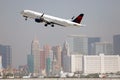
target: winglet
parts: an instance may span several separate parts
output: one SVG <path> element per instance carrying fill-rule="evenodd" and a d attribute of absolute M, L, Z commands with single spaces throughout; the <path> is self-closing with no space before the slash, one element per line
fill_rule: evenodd
<path fill-rule="evenodd" d="M 74 22 L 79 23 L 80 24 L 82 19 L 84 15 L 85 14 L 80 14 L 80 15 L 76 17 L 73 21 Z"/>

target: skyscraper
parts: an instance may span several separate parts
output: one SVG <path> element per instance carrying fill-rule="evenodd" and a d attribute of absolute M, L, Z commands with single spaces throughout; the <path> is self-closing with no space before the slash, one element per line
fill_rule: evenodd
<path fill-rule="evenodd" d="M 62 52 L 63 55 L 70 55 L 69 46 L 68 42 L 66 40 L 63 45 Z"/>
<path fill-rule="evenodd" d="M 12 51 L 11 46 L 7 45 L 0 45 L 0 54 L 2 57 L 2 64 L 3 68 L 8 68 L 12 66 Z"/>
<path fill-rule="evenodd" d="M 69 45 L 66 40 L 63 45 L 63 46 L 61 54 L 61 65 L 63 69 L 64 66 L 63 65 L 65 60 L 64 60 L 66 56 L 69 56 L 70 54 L 69 49 Z"/>
<path fill-rule="evenodd" d="M 113 44 L 114 54 L 120 55 L 120 34 L 118 35 L 114 35 L 113 38 Z"/>
<path fill-rule="evenodd" d="M 87 54 L 88 52 L 88 37 L 87 36 L 77 35 L 71 35 L 67 37 L 72 38 L 68 40 L 68 41 L 70 45 L 70 49 L 72 49 L 75 55 L 76 54 Z"/>
<path fill-rule="evenodd" d="M 41 75 L 42 73 L 45 69 L 45 53 L 42 49 L 40 52 L 40 65 L 41 63 L 40 67 Z"/>
<path fill-rule="evenodd" d="M 64 72 L 71 72 L 71 55 L 65 55 L 63 58 L 62 69 Z"/>
<path fill-rule="evenodd" d="M 36 38 L 32 41 L 31 48 L 31 52 L 33 56 L 34 62 L 34 74 L 35 76 L 39 74 L 40 72 L 40 49 L 39 42 Z"/>
<path fill-rule="evenodd" d="M 53 54 L 52 50 L 51 50 L 47 58 L 46 59 L 46 70 L 47 76 L 51 76 L 52 74 L 52 69 L 53 63 L 52 65 L 53 59 Z"/>
<path fill-rule="evenodd" d="M 45 56 L 45 64 L 46 64 L 46 60 L 50 53 L 51 47 L 47 44 L 45 45 L 44 45 L 43 49 Z M 46 65 L 44 66 L 46 67 Z"/>
<path fill-rule="evenodd" d="M 48 56 L 50 53 L 51 48 L 47 43 L 46 46 L 45 44 L 43 48 L 45 56 L 45 57 L 49 57 Z"/>
<path fill-rule="evenodd" d="M 100 53 L 104 53 L 105 55 L 109 55 L 113 54 L 113 47 L 112 43 L 106 42 L 97 42 L 96 44 L 95 42 L 94 53 L 96 53 L 98 56 Z"/>
<path fill-rule="evenodd" d="M 59 44 L 58 46 L 56 46 L 52 47 L 53 53 L 53 73 L 58 73 L 60 71 L 61 67 L 61 48 Z"/>
<path fill-rule="evenodd" d="M 47 76 L 50 76 L 50 72 L 52 71 L 52 64 L 53 54 L 51 50 L 51 47 L 47 44 L 45 45 L 44 45 L 43 49 L 45 57 L 45 62 L 44 60 L 45 64 L 45 67 Z"/>
<path fill-rule="evenodd" d="M 96 53 L 93 52 L 93 49 L 95 45 L 94 45 L 96 42 L 100 42 L 100 38 L 98 37 L 88 37 L 88 55 L 92 55 Z"/>
<path fill-rule="evenodd" d="M 34 71 L 34 56 L 32 54 L 28 54 L 27 59 L 27 63 L 30 73 L 33 73 Z"/>

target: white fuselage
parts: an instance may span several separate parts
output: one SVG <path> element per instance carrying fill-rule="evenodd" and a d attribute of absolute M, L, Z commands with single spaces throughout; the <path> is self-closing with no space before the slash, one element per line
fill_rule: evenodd
<path fill-rule="evenodd" d="M 21 12 L 21 13 L 24 17 L 31 18 L 35 19 L 38 18 L 38 19 L 41 18 L 41 16 L 42 16 L 42 18 L 45 20 L 44 22 L 48 22 L 66 27 L 68 26 L 76 26 L 76 27 L 79 27 L 82 26 L 82 24 L 76 23 L 69 20 L 63 19 L 62 18 L 54 17 L 54 16 L 47 15 L 43 13 L 38 13 L 38 12 L 35 12 L 30 10 L 25 10 Z M 44 15 L 43 14 L 44 14 Z M 43 16 L 42 15 L 43 15 Z"/>

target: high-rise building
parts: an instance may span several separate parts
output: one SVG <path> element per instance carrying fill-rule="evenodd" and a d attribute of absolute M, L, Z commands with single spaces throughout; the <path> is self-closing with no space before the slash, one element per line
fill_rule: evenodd
<path fill-rule="evenodd" d="M 101 66 L 104 65 L 100 63 L 101 61 L 101 57 L 97 55 L 85 55 L 84 58 L 84 73 L 88 74 L 91 73 L 101 73 Z"/>
<path fill-rule="evenodd" d="M 46 59 L 46 70 L 47 76 L 51 76 L 52 74 L 52 67 L 53 63 L 52 65 L 53 59 L 53 53 L 52 50 Z"/>
<path fill-rule="evenodd" d="M 112 43 L 106 42 L 98 42 L 94 44 L 94 49 L 93 49 L 95 54 L 98 55 L 101 53 L 104 53 L 106 55 L 112 55 L 113 53 L 113 47 Z"/>
<path fill-rule="evenodd" d="M 45 69 L 46 67 L 46 61 L 50 53 L 51 49 L 51 47 L 47 44 L 45 45 L 44 45 L 43 49 L 45 57 Z"/>
<path fill-rule="evenodd" d="M 0 45 L 0 54 L 2 57 L 2 64 L 3 68 L 8 68 L 12 66 L 12 51 L 11 46 L 7 45 Z"/>
<path fill-rule="evenodd" d="M 39 74 L 40 72 L 40 49 L 39 42 L 36 38 L 32 41 L 31 48 L 31 54 L 33 55 L 34 63 L 34 74 L 35 76 Z"/>
<path fill-rule="evenodd" d="M 83 72 L 83 55 L 75 54 L 76 55 L 71 55 L 71 72 Z"/>
<path fill-rule="evenodd" d="M 29 70 L 30 73 L 34 73 L 34 56 L 32 54 L 28 54 L 27 57 L 27 63 Z"/>
<path fill-rule="evenodd" d="M 46 44 L 47 45 L 44 45 L 43 49 L 46 59 L 50 53 L 51 49 L 50 45 Z"/>
<path fill-rule="evenodd" d="M 50 46 L 47 44 L 45 45 L 44 45 L 43 49 L 43 53 L 41 53 L 41 63 L 44 64 L 40 66 L 44 67 L 45 72 L 46 70 L 46 75 L 49 76 L 51 75 L 52 71 L 52 65 L 53 57 L 53 53 Z"/>
<path fill-rule="evenodd" d="M 58 46 L 56 46 L 52 48 L 53 52 L 53 54 L 55 57 L 57 61 L 60 68 L 61 68 L 61 48 L 59 44 Z"/>
<path fill-rule="evenodd" d="M 120 55 L 120 34 L 118 35 L 114 35 L 113 38 L 113 44 L 114 54 Z"/>
<path fill-rule="evenodd" d="M 120 71 L 120 56 L 118 55 L 108 55 L 101 54 L 97 55 L 85 55 L 84 58 L 84 73 L 88 74 L 95 73 L 118 73 L 116 72 Z"/>
<path fill-rule="evenodd" d="M 71 36 L 67 36 L 69 37 L 68 41 L 70 45 L 70 49 L 72 49 L 75 55 L 76 54 L 87 54 L 88 52 L 88 37 L 87 36 L 77 35 L 69 35 Z"/>
<path fill-rule="evenodd" d="M 63 57 L 62 70 L 65 72 L 71 72 L 71 56 L 70 55 L 66 55 L 64 56 Z"/>
<path fill-rule="evenodd" d="M 69 45 L 66 40 L 63 45 L 62 51 L 61 54 L 61 66 L 63 67 L 64 60 L 64 56 L 69 56 L 70 54 L 69 49 Z"/>
<path fill-rule="evenodd" d="M 63 55 L 70 55 L 69 46 L 68 42 L 66 40 L 63 45 L 62 52 Z"/>
<path fill-rule="evenodd" d="M 59 44 L 58 46 L 56 46 L 52 47 L 53 55 L 53 71 L 54 73 L 58 73 L 61 69 L 61 48 Z"/>
<path fill-rule="evenodd" d="M 41 63 L 40 68 L 41 74 L 45 69 L 45 62 L 46 64 L 45 60 L 46 62 L 45 57 L 45 53 L 42 49 L 40 52 L 40 65 Z"/>
<path fill-rule="evenodd" d="M 98 37 L 88 37 L 88 55 L 92 55 L 95 54 L 93 50 L 94 46 L 95 46 L 94 43 L 99 42 L 100 42 L 100 38 Z"/>

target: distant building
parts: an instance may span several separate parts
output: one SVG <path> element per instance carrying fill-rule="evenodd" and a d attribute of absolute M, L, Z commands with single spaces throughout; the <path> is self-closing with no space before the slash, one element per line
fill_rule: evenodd
<path fill-rule="evenodd" d="M 71 35 L 67 37 L 69 38 L 68 41 L 70 45 L 70 49 L 73 51 L 71 52 L 76 52 L 73 54 L 84 54 L 82 55 L 88 54 L 88 37 L 87 36 L 77 35 Z"/>
<path fill-rule="evenodd" d="M 55 46 L 52 48 L 53 52 L 53 57 L 55 57 L 60 70 L 61 66 L 61 48 L 58 44 L 58 46 Z"/>
<path fill-rule="evenodd" d="M 62 52 L 63 55 L 70 55 L 69 46 L 68 42 L 66 40 L 63 45 Z"/>
<path fill-rule="evenodd" d="M 61 66 L 63 67 L 64 60 L 64 56 L 69 56 L 70 54 L 69 49 L 69 45 L 66 40 L 63 45 L 62 51 L 61 54 Z"/>
<path fill-rule="evenodd" d="M 114 35 L 113 38 L 113 42 L 114 54 L 120 55 L 120 34 L 118 35 Z"/>
<path fill-rule="evenodd" d="M 94 48 L 93 49 L 95 54 L 98 55 L 101 53 L 104 53 L 106 55 L 112 55 L 113 53 L 113 47 L 112 43 L 106 42 L 98 42 L 94 44 Z"/>
<path fill-rule="evenodd" d="M 47 76 L 51 76 L 52 74 L 52 70 L 53 62 L 52 64 L 53 60 L 53 52 L 51 50 L 51 52 L 48 56 L 46 60 L 46 70 Z"/>
<path fill-rule="evenodd" d="M 120 56 L 118 55 L 105 55 L 102 53 L 103 54 L 95 55 L 79 55 L 77 54 L 69 56 L 64 56 L 63 71 L 66 72 L 78 72 L 87 74 L 102 73 L 116 73 L 120 71 Z"/>
<path fill-rule="evenodd" d="M 95 45 L 93 45 L 97 42 L 100 42 L 101 41 L 99 37 L 88 37 L 88 55 L 94 55 L 96 53 L 94 53 L 93 49 Z"/>
<path fill-rule="evenodd" d="M 71 72 L 71 56 L 70 55 L 67 55 L 63 56 L 63 62 L 62 65 L 63 63 L 62 70 L 65 72 Z"/>
<path fill-rule="evenodd" d="M 42 71 L 46 70 L 45 67 L 46 66 L 45 62 L 46 64 L 45 60 L 46 62 L 45 57 L 45 53 L 42 49 L 40 52 L 40 62 L 41 66 L 40 64 L 40 70 L 42 74 Z"/>
<path fill-rule="evenodd" d="M 12 66 L 12 50 L 11 46 L 7 45 L 0 45 L 0 54 L 2 57 L 2 64 L 3 68 L 8 68 Z"/>
<path fill-rule="evenodd" d="M 34 73 L 34 56 L 31 54 L 30 53 L 27 57 L 27 63 L 29 70 L 30 73 Z"/>
<path fill-rule="evenodd" d="M 53 74 L 58 74 L 61 69 L 61 47 L 59 45 L 57 46 L 52 47 L 53 55 Z"/>
<path fill-rule="evenodd" d="M 39 42 L 36 38 L 32 41 L 31 48 L 31 54 L 33 55 L 34 63 L 34 76 L 37 76 L 40 72 L 40 49 Z"/>
<path fill-rule="evenodd" d="M 107 55 L 102 54 L 98 55 L 85 55 L 84 58 L 84 72 L 85 74 L 98 73 L 118 73 L 116 72 L 120 71 L 120 56 L 118 55 Z"/>
<path fill-rule="evenodd" d="M 101 73 L 101 65 L 104 65 L 102 64 L 101 63 L 101 57 L 97 55 L 88 55 L 84 56 L 84 73 L 88 74 L 93 73 Z"/>
<path fill-rule="evenodd" d="M 71 55 L 71 72 L 83 72 L 83 55 L 75 54 L 77 55 Z"/>
<path fill-rule="evenodd" d="M 2 56 L 0 54 L 0 73 L 2 70 Z"/>
<path fill-rule="evenodd" d="M 46 64 L 47 61 L 46 61 L 50 53 L 51 49 L 50 45 L 46 44 L 46 46 L 45 44 L 43 48 L 44 54 L 43 54 L 45 57 L 45 62 L 44 60 L 45 64 L 45 68 L 46 70 L 46 66 L 47 62 Z"/>

